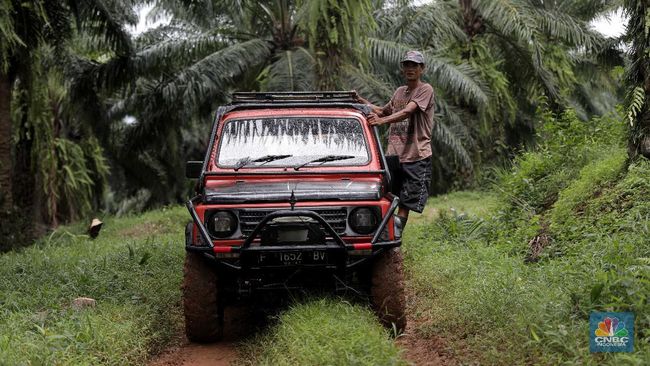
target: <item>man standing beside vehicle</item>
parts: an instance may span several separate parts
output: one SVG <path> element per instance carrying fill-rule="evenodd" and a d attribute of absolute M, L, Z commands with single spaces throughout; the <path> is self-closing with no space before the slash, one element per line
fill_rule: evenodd
<path fill-rule="evenodd" d="M 417 51 L 408 51 L 401 61 L 401 71 L 406 80 L 406 85 L 398 88 L 393 95 L 390 101 L 383 107 L 376 106 L 359 96 L 359 102 L 367 104 L 371 107 L 372 112 L 368 117 L 368 123 L 373 126 L 390 124 L 389 130 L 387 156 L 393 155 L 399 157 L 399 168 L 393 172 L 393 193 L 400 197 L 400 205 L 397 215 L 404 229 L 410 211 L 422 213 L 428 197 L 428 192 L 431 179 L 431 157 L 432 153 L 430 143 L 433 124 L 434 104 L 434 95 L 432 86 L 422 81 L 421 77 L 424 72 L 425 64 L 423 55 Z"/>

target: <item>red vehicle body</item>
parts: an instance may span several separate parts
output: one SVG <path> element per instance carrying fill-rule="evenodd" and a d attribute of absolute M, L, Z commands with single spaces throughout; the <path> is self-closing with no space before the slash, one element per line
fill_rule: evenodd
<path fill-rule="evenodd" d="M 218 339 L 223 333 L 224 308 L 233 299 L 264 290 L 284 290 L 309 286 L 356 286 L 368 292 L 372 303 L 383 321 L 402 330 L 405 326 L 400 227 L 392 216 L 400 200 L 390 193 L 390 175 L 376 130 L 366 123 L 368 107 L 356 103 L 353 92 L 325 92 L 321 93 L 236 93 L 232 104 L 218 109 L 208 149 L 203 162 L 188 162 L 187 177 L 199 179 L 196 186 L 197 195 L 188 202 L 187 206 L 193 220 L 186 228 L 186 248 L 185 277 L 183 286 L 187 336 L 192 340 L 203 341 Z"/>

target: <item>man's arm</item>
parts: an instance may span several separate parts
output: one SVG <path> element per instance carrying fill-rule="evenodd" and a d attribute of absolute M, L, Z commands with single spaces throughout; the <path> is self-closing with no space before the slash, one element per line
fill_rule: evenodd
<path fill-rule="evenodd" d="M 373 113 L 379 116 L 383 116 L 387 114 L 388 113 L 385 112 L 390 110 L 390 102 L 388 103 L 383 107 L 377 106 L 368 101 L 357 94 L 357 100 L 361 103 L 365 104 L 371 108 L 372 112 Z"/>
<path fill-rule="evenodd" d="M 397 112 L 384 117 L 378 114 L 372 114 L 368 117 L 368 121 L 370 125 L 376 125 L 389 124 L 401 121 L 407 118 L 418 109 L 417 102 L 411 101 L 401 110 Z"/>

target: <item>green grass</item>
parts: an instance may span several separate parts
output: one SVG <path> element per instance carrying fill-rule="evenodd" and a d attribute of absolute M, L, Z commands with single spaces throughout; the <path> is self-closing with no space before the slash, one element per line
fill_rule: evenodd
<path fill-rule="evenodd" d="M 0 354 L 0 365 L 54 364 L 85 365 L 105 364 L 110 365 L 144 364 L 150 353 L 158 351 L 177 331 L 180 320 L 180 286 L 183 249 L 182 228 L 187 219 L 186 211 L 179 206 L 138 216 L 118 219 L 106 218 L 100 237 L 91 241 L 87 236 L 74 234 L 83 232 L 83 226 L 64 227 L 30 248 L 0 256 Z M 97 300 L 97 306 L 77 311 L 70 306 L 73 299 L 82 296 Z"/>
<path fill-rule="evenodd" d="M 460 362 L 499 365 L 503 364 L 640 365 L 650 364 L 650 239 L 650 161 L 641 158 L 627 167 L 626 150 L 618 138 L 623 125 L 616 120 L 601 119 L 589 124 L 578 122 L 570 113 L 550 122 L 546 130 L 552 132 L 538 150 L 526 153 L 517 158 L 512 169 L 504 170 L 494 187 L 497 195 L 483 192 L 451 194 L 444 199 L 431 200 L 428 208 L 437 208 L 435 221 L 419 221 L 405 231 L 405 257 L 410 286 L 416 300 L 412 307 L 418 326 L 414 331 L 422 337 L 443 336 L 450 344 L 450 348 Z M 588 322 L 591 311 L 630 311 L 635 313 L 635 352 L 627 354 L 593 354 L 589 353 Z M 530 250 L 529 241 L 539 234 L 551 238 L 534 263 L 525 262 Z M 466 203 L 468 195 L 477 202 L 473 206 Z M 462 206 L 467 209 L 452 211 L 444 208 Z"/>
<path fill-rule="evenodd" d="M 623 127 L 618 121 L 605 118 L 586 124 L 568 113 L 558 119 L 545 121 L 543 145 L 518 157 L 511 169 L 502 169 L 492 191 L 458 192 L 431 199 L 424 213 L 410 218 L 403 242 L 410 295 L 411 329 L 417 337 L 443 337 L 453 358 L 462 364 L 650 365 L 650 193 L 650 161 L 642 159 L 628 164 L 621 138 Z M 183 259 L 182 230 L 188 216 L 183 208 L 179 207 L 118 219 L 107 218 L 100 237 L 93 241 L 80 234 L 82 226 L 63 228 L 32 247 L 0 256 L 0 365 L 34 364 L 109 365 L 141 364 L 167 344 L 170 338 L 181 331 L 180 285 Z M 272 326 L 243 344 L 242 364 L 285 365 L 392 365 L 405 363 L 391 338 L 368 308 L 338 299 L 314 299 L 297 303 L 277 317 Z M 634 354 L 589 354 L 588 319 L 591 311 L 631 311 L 636 314 Z M 530 240 L 538 235 L 551 238 L 533 263 L 527 261 Z M 80 295 L 97 299 L 97 307 L 78 311 L 71 309 L 71 301 Z"/>
<path fill-rule="evenodd" d="M 422 214 L 412 212 L 409 218 L 409 223 L 419 223 L 425 221 L 430 221 L 434 219 L 443 211 L 453 214 L 463 215 L 463 214 L 483 216 L 493 211 L 498 205 L 498 198 L 496 194 L 489 192 L 461 191 L 434 197 L 430 197 Z"/>
<path fill-rule="evenodd" d="M 244 346 L 244 361 L 240 364 L 253 365 L 406 365 L 401 359 L 397 348 L 389 337 L 387 330 L 380 325 L 372 312 L 366 307 L 351 304 L 339 299 L 317 299 L 297 304 L 279 316 L 277 324 L 262 335 Z"/>
<path fill-rule="evenodd" d="M 183 331 L 180 286 L 184 251 L 182 233 L 188 215 L 183 207 L 175 207 L 126 218 L 106 218 L 101 234 L 95 241 L 81 234 L 85 228 L 81 225 L 61 228 L 32 247 L 0 255 L 0 365 L 140 365 L 167 345 L 173 336 Z M 387 331 L 381 327 L 369 308 L 336 299 L 322 299 L 298 303 L 278 317 L 277 324 L 243 346 L 252 352 L 245 353 L 242 363 L 251 364 L 403 365 L 397 349 Z M 71 304 L 74 299 L 81 296 L 96 299 L 97 307 L 74 311 Z"/>
<path fill-rule="evenodd" d="M 486 364 L 640 364 L 647 364 L 650 354 L 648 327 L 650 310 L 646 299 L 650 289 L 647 280 L 650 274 L 647 257 L 649 251 L 647 222 L 634 232 L 609 235 L 602 233 L 577 242 L 556 242 L 548 249 L 551 253 L 565 245 L 573 249 L 562 255 L 554 254 L 538 263 L 526 264 L 522 256 L 511 253 L 509 243 L 489 242 L 490 230 L 498 230 L 488 216 L 454 216 L 443 213 L 433 224 L 417 224 L 406 231 L 405 243 L 406 265 L 410 279 L 409 284 L 416 300 L 413 306 L 413 314 L 419 325 L 414 331 L 421 337 L 441 336 L 450 342 L 456 357 L 464 362 Z M 591 355 L 588 349 L 588 316 L 591 311 L 634 311 L 637 317 L 636 352 L 632 354 Z M 583 235 L 595 234 L 583 231 Z"/>

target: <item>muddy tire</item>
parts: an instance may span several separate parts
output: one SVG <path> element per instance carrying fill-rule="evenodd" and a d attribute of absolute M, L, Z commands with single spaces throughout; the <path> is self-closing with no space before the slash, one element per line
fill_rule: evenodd
<path fill-rule="evenodd" d="M 406 327 L 405 305 L 406 305 L 402 254 L 399 248 L 392 248 L 379 256 L 373 264 L 371 270 L 370 297 L 372 306 L 380 320 L 385 326 L 391 329 L 395 328 L 398 334 L 403 332 Z"/>
<path fill-rule="evenodd" d="M 199 253 L 186 252 L 186 256 L 184 266 L 184 277 L 182 286 L 185 321 L 185 329 L 187 337 L 190 341 L 197 342 L 213 342 L 221 339 L 223 335 L 223 320 L 219 316 L 219 304 L 217 282 L 218 280 L 216 271 L 208 265 L 207 261 L 202 258 Z"/>

